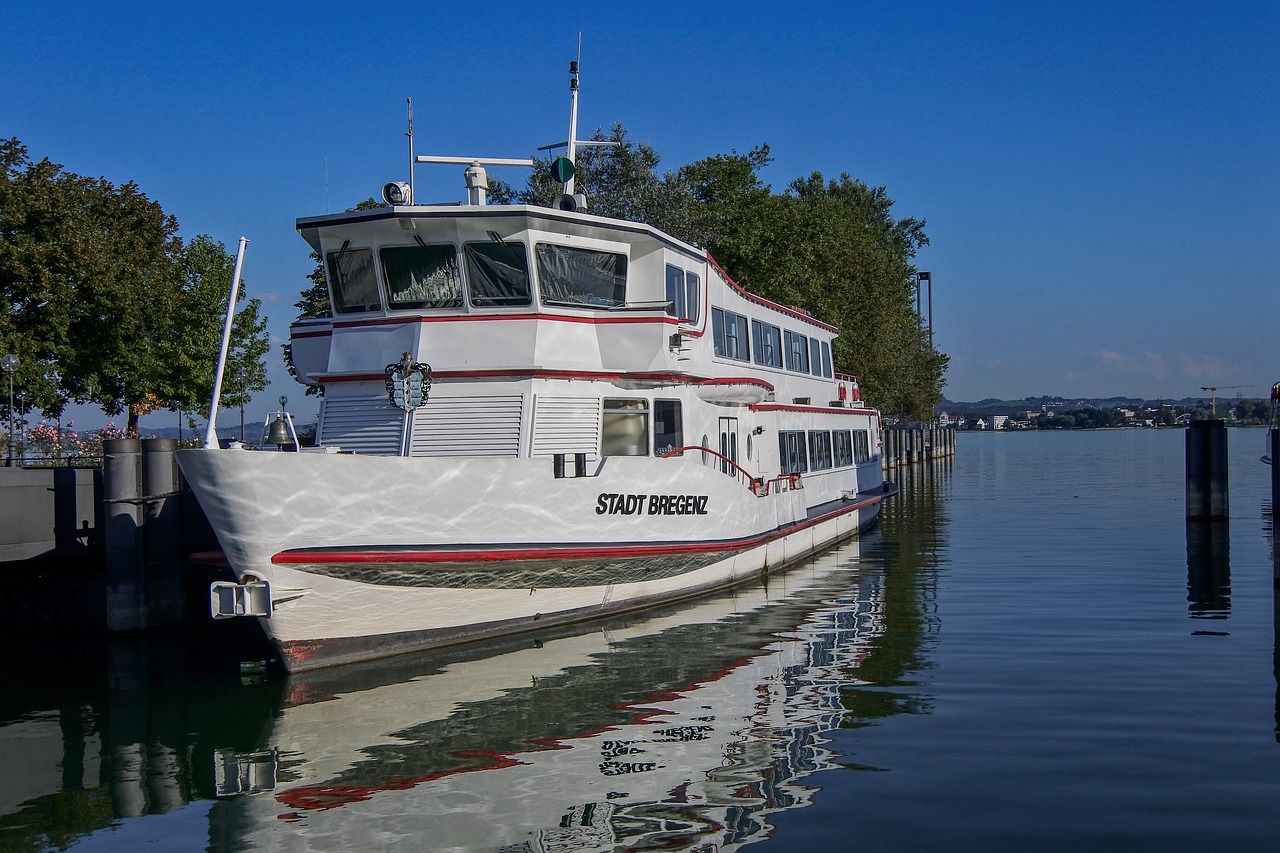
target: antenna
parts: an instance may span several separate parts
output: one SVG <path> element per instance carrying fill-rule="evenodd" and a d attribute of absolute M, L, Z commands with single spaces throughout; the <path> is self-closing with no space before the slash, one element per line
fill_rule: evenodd
<path fill-rule="evenodd" d="M 581 30 L 578 35 L 578 45 L 577 58 L 570 62 L 571 115 L 567 141 L 567 156 L 570 163 L 576 164 L 576 144 L 579 86 L 579 72 L 581 52 Z M 568 180 L 564 181 L 564 193 L 571 196 L 574 191 L 574 178 L 571 173 Z"/>
<path fill-rule="evenodd" d="M 408 129 L 405 135 L 408 137 L 409 169 L 409 173 L 410 203 L 413 203 L 414 195 L 414 166 L 415 162 L 413 132 L 413 122 L 412 97 L 405 99 L 407 100 L 408 120 Z"/>

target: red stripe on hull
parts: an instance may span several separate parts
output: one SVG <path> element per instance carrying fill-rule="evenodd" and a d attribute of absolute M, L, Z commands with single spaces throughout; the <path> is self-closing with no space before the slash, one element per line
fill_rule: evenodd
<path fill-rule="evenodd" d="M 279 565 L 300 564 L 490 562 L 523 560 L 615 558 L 694 553 L 712 553 L 742 550 L 787 536 L 835 517 L 862 509 L 880 502 L 885 495 L 876 495 L 789 527 L 742 539 L 713 542 L 669 543 L 587 546 L 551 546 L 504 548 L 435 550 L 389 550 L 372 548 L 363 550 L 292 550 L 278 553 L 272 557 L 272 562 Z"/>

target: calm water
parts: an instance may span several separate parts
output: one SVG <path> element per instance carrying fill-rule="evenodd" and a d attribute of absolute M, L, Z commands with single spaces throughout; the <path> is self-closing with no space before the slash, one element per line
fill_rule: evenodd
<path fill-rule="evenodd" d="M 426 656 L 284 680 L 200 664 L 178 643 L 77 650 L 75 666 L 25 654 L 13 665 L 0 723 L 0 850 L 487 850 L 491 851 L 935 849 L 1274 850 L 1280 843 L 1280 745 L 1277 740 L 1277 612 L 1272 582 L 1268 470 L 1259 463 L 1263 431 L 1231 431 L 1231 524 L 1189 530 L 1184 520 L 1183 433 L 1172 431 L 962 435 L 955 460 L 899 476 L 904 493 L 886 508 L 880 531 L 756 587 L 567 636 L 548 635 L 450 656 Z"/>

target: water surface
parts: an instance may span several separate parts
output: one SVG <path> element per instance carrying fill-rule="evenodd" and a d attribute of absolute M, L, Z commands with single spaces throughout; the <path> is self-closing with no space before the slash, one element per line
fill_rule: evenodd
<path fill-rule="evenodd" d="M 903 493 L 886 506 L 880 530 L 785 573 L 727 594 L 592 628 L 283 679 L 206 664 L 196 650 L 174 643 L 121 645 L 23 657 L 0 709 L 0 850 L 343 850 L 374 849 L 542 851 L 653 849 L 676 850 L 962 849 L 1271 850 L 1280 836 L 1280 746 L 1277 742 L 1276 617 L 1262 430 L 1231 431 L 1231 523 L 1188 527 L 1185 521 L 1182 431 L 1127 431 L 961 435 L 956 459 L 898 474 Z"/>

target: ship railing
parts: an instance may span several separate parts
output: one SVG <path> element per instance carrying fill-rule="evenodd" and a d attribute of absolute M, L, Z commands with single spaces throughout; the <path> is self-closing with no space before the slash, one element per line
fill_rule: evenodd
<path fill-rule="evenodd" d="M 662 458 L 670 458 L 688 452 L 699 452 L 703 454 L 704 465 L 708 456 L 720 459 L 722 471 L 733 476 L 759 497 L 778 492 L 804 488 L 799 474 L 782 474 L 767 481 L 748 472 L 732 459 L 721 453 L 705 446 L 691 445 L 674 449 L 663 454 Z"/>

